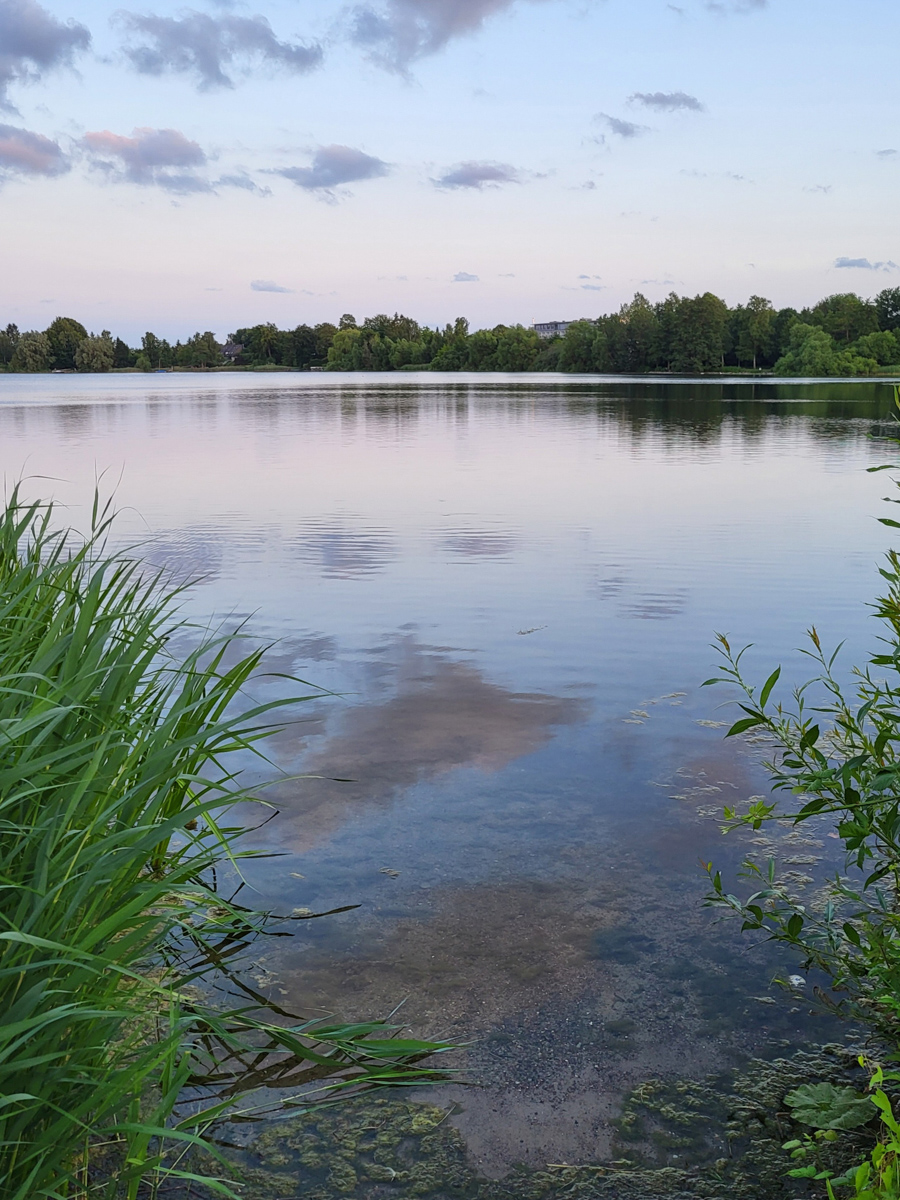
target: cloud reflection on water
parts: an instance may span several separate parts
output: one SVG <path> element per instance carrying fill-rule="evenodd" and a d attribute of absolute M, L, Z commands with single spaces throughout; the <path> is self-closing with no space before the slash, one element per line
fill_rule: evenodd
<path fill-rule="evenodd" d="M 471 559 L 495 557 L 507 557 L 516 549 L 518 542 L 516 534 L 508 530 L 474 529 L 461 529 L 451 532 L 442 538 L 440 543 L 443 548 L 458 556 Z"/>
<path fill-rule="evenodd" d="M 349 579 L 370 575 L 383 570 L 397 555 L 397 549 L 393 538 L 387 531 L 358 525 L 345 518 L 320 518 L 307 521 L 301 527 L 301 532 L 294 544 L 301 560 L 315 566 L 323 577 Z"/>
<path fill-rule="evenodd" d="M 379 664 L 378 686 L 388 697 L 354 706 L 332 721 L 328 734 L 300 765 L 305 775 L 324 776 L 275 787 L 267 793 L 282 811 L 268 830 L 293 852 L 304 850 L 351 819 L 363 806 L 386 803 L 400 791 L 460 767 L 474 767 L 493 772 L 549 742 L 555 728 L 586 720 L 589 705 L 580 698 L 512 691 L 488 680 L 481 670 L 448 654 L 405 638 L 394 644 L 396 657 Z M 296 735 L 289 729 L 276 736 L 274 745 L 283 761 L 297 752 Z"/>

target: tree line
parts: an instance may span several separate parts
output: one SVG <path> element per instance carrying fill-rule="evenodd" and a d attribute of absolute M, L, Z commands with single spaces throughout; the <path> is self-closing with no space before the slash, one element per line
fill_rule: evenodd
<path fill-rule="evenodd" d="M 21 332 L 12 324 L 0 333 L 0 369 L 17 372 L 192 369 L 230 366 L 261 369 L 357 371 L 428 370 L 451 371 L 560 371 L 572 373 L 709 373 L 745 369 L 774 371 L 778 375 L 827 376 L 869 375 L 900 363 L 900 288 L 887 288 L 870 300 L 851 293 L 834 294 L 805 309 L 776 308 L 759 295 L 732 308 L 712 293 L 683 298 L 673 294 L 653 304 L 640 293 L 614 313 L 572 321 L 562 336 L 543 339 L 532 329 L 518 324 L 471 331 L 464 317 L 435 329 L 400 314 L 378 314 L 359 322 L 348 313 L 337 324 L 323 323 L 280 330 L 272 322 L 235 330 L 222 345 L 209 330 L 173 344 L 149 331 L 135 348 L 105 330 L 96 336 L 73 318 L 57 317 L 46 330 Z"/>

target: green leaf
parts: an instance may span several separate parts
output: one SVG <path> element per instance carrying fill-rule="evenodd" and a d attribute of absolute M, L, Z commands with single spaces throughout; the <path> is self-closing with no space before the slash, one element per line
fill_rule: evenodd
<path fill-rule="evenodd" d="M 765 718 L 761 716 L 754 716 L 740 719 L 732 725 L 725 735 L 726 738 L 734 736 L 765 722 Z"/>
<path fill-rule="evenodd" d="M 788 935 L 792 938 L 797 938 L 802 930 L 804 922 L 802 916 L 798 913 L 794 913 L 788 921 L 786 926 Z"/>
<path fill-rule="evenodd" d="M 820 730 L 818 725 L 812 725 L 803 735 L 799 743 L 801 750 L 810 748 L 818 741 L 820 734 Z"/>
<path fill-rule="evenodd" d="M 794 1119 L 815 1129 L 854 1129 L 867 1123 L 874 1118 L 873 1101 L 848 1087 L 839 1088 L 826 1082 L 804 1084 L 785 1095 L 785 1101 Z"/>
<path fill-rule="evenodd" d="M 780 666 L 774 670 L 765 683 L 760 694 L 759 703 L 760 708 L 764 708 L 770 694 L 780 676 L 781 670 Z"/>

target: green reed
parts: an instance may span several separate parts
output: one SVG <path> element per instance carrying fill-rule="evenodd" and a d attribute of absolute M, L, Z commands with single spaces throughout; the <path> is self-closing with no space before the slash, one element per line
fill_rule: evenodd
<path fill-rule="evenodd" d="M 250 799 L 229 756 L 252 750 L 273 730 L 274 708 L 310 697 L 254 705 L 244 691 L 259 667 L 262 651 L 255 650 L 234 661 L 234 636 L 206 636 L 185 656 L 173 649 L 191 631 L 177 610 L 182 592 L 135 560 L 106 550 L 112 513 L 95 502 L 91 533 L 85 540 L 55 528 L 53 505 L 24 502 L 17 487 L 0 512 L 0 1190 L 5 1199 L 154 1196 L 167 1176 L 190 1176 L 190 1155 L 217 1116 L 232 1115 L 240 1097 L 259 1085 L 291 1090 L 286 1103 L 300 1105 L 371 1085 L 415 1083 L 438 1075 L 418 1062 L 446 1045 L 398 1038 L 396 1028 L 377 1021 L 350 1025 L 304 1022 L 265 1001 L 231 968 L 243 948 L 267 931 L 267 920 L 217 890 L 217 864 L 234 866 L 241 825 L 228 823 L 229 809 Z M 241 1006 L 225 1008 L 200 998 L 240 992 Z M 230 1195 L 226 1182 L 203 1178 L 206 1185 Z"/>

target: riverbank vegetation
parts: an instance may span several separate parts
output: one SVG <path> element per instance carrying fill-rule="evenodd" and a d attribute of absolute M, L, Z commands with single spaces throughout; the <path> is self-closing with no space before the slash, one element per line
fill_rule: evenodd
<path fill-rule="evenodd" d="M 221 345 L 210 330 L 173 344 L 151 332 L 144 333 L 140 347 L 131 347 L 105 330 L 95 336 L 73 318 L 57 317 L 45 331 L 20 332 L 14 324 L 0 332 L 0 369 L 13 372 L 204 369 L 229 366 L 250 369 L 361 371 L 426 370 L 451 371 L 561 371 L 571 373 L 718 373 L 724 371 L 765 371 L 788 376 L 863 376 L 900 370 L 900 288 L 888 288 L 869 301 L 851 293 L 833 295 L 806 309 L 776 308 L 759 295 L 732 308 L 710 292 L 693 297 L 670 296 L 654 304 L 639 293 L 616 312 L 570 322 L 560 336 L 540 337 L 535 329 L 513 324 L 472 331 L 464 317 L 441 328 L 429 328 L 404 315 L 377 314 L 360 322 L 346 313 L 337 324 L 323 323 L 282 330 L 269 323 L 238 329 Z"/>
<path fill-rule="evenodd" d="M 809 630 L 807 654 L 818 672 L 786 701 L 776 700 L 781 669 L 776 667 L 761 686 L 749 683 L 742 662 L 744 652 L 735 652 L 725 636 L 718 637 L 723 673 L 706 683 L 727 683 L 737 688 L 743 713 L 726 736 L 763 736 L 771 754 L 769 768 L 774 789 L 786 799 L 754 798 L 745 809 L 725 808 L 726 829 L 745 828 L 756 831 L 774 821 L 798 826 L 827 824 L 844 847 L 843 867 L 812 902 L 798 894 L 788 878 L 780 879 L 773 859 L 764 867 L 748 857 L 740 874 L 750 890 L 742 897 L 728 890 L 720 874 L 711 864 L 709 904 L 740 917 L 743 930 L 754 931 L 795 950 L 805 971 L 819 972 L 825 987 L 816 990 L 822 1003 L 866 1028 L 878 1055 L 895 1064 L 900 1057 L 900 553 L 891 550 L 880 573 L 888 586 L 874 607 L 882 626 L 879 650 L 862 669 L 854 669 L 848 686 L 837 667 L 838 651 L 826 652 L 814 627 Z M 894 1113 L 900 1074 L 873 1063 L 871 1069 L 869 1122 L 880 1122 L 880 1135 L 870 1156 L 858 1168 L 831 1181 L 821 1162 L 808 1163 L 814 1143 L 794 1140 L 786 1146 L 800 1161 L 791 1174 L 822 1180 L 832 1198 L 844 1186 L 866 1200 L 895 1200 L 900 1193 L 900 1127 Z M 852 1125 L 811 1120 L 806 1123 L 833 1136 Z M 881 517 L 883 524 L 900 529 L 900 521 Z M 845 1101 L 859 1102 L 845 1089 Z"/>
<path fill-rule="evenodd" d="M 397 1029 L 378 1021 L 348 1025 L 302 1020 L 272 1003 L 240 975 L 241 954 L 254 940 L 286 930 L 238 901 L 241 826 L 232 809 L 254 803 L 231 761 L 258 752 L 280 709 L 302 699 L 257 704 L 247 698 L 263 652 L 243 653 L 235 636 L 202 635 L 178 616 L 181 592 L 129 557 L 106 550 L 111 514 L 95 505 L 92 533 L 85 541 L 55 527 L 53 506 L 24 502 L 15 489 L 0 515 L 0 1012 L 0 1192 L 6 1200 L 154 1197 L 163 1181 L 188 1173 L 184 1152 L 205 1149 L 204 1130 L 251 1091 L 266 1086 L 298 1109 L 377 1084 L 409 1084 L 443 1077 L 419 1062 L 443 1045 L 399 1038 Z M 213 1190 L 233 1196 L 207 1153 Z M 297 909 L 286 924 L 319 915 Z"/>

